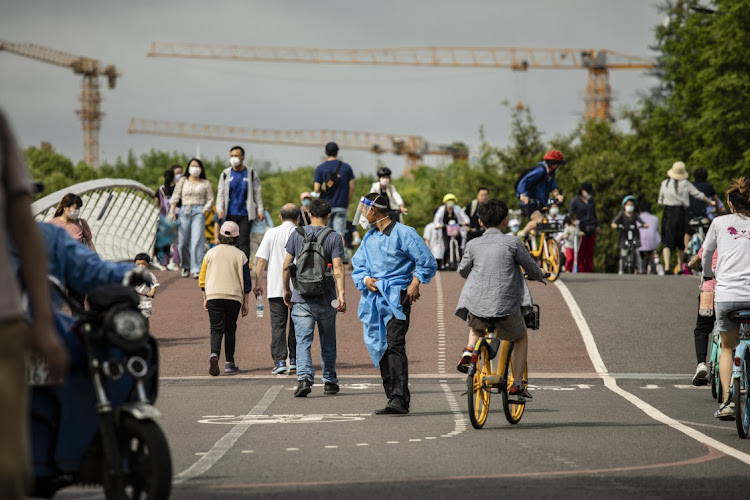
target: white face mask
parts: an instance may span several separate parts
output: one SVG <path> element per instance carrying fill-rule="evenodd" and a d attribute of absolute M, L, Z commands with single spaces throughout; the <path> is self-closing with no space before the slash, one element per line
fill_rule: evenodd
<path fill-rule="evenodd" d="M 388 186 L 390 181 L 390 178 L 386 177 L 381 177 L 379 180 L 380 184 L 383 186 Z"/>
<path fill-rule="evenodd" d="M 183 177 L 183 174 L 181 173 L 176 173 L 174 178 L 176 183 L 177 182 Z"/>
<path fill-rule="evenodd" d="M 192 166 L 190 167 L 189 168 L 189 172 L 191 176 L 198 177 L 200 176 L 202 170 L 201 167 L 197 166 Z"/>
<path fill-rule="evenodd" d="M 70 209 L 68 213 L 68 217 L 75 219 L 77 219 L 78 218 L 80 213 L 80 209 L 74 208 L 75 209 Z"/>
<path fill-rule="evenodd" d="M 550 215 L 551 215 L 555 216 L 559 214 L 559 208 L 557 207 L 551 207 L 549 210 Z"/>
<path fill-rule="evenodd" d="M 368 230 L 371 226 L 369 222 L 366 218 L 364 214 L 360 214 L 359 224 L 363 229 Z"/>
<path fill-rule="evenodd" d="M 584 191 L 582 194 L 582 197 L 586 200 L 587 200 L 591 199 L 592 195 L 589 193 Z"/>
<path fill-rule="evenodd" d="M 632 214 L 634 210 L 634 207 L 632 206 L 625 206 L 624 209 L 625 213 L 630 214 Z"/>
<path fill-rule="evenodd" d="M 447 208 L 453 208 L 455 204 L 455 202 L 451 201 L 447 201 L 445 205 L 446 205 Z"/>
<path fill-rule="evenodd" d="M 241 161 L 239 157 L 230 157 L 230 165 L 233 167 L 238 167 L 241 163 Z"/>

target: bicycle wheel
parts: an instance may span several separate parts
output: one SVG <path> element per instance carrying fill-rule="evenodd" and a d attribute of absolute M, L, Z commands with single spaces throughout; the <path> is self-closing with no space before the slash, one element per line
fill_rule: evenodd
<path fill-rule="evenodd" d="M 487 346 L 482 344 L 479 349 L 476 365 L 476 370 L 473 376 L 467 376 L 467 385 L 468 407 L 470 419 L 472 426 L 476 429 L 481 429 L 486 421 L 489 409 L 490 401 L 490 388 L 483 385 L 484 377 L 491 374 L 491 369 Z"/>
<path fill-rule="evenodd" d="M 458 266 L 459 247 L 458 242 L 455 238 L 451 238 L 450 243 L 450 258 L 449 269 L 455 271 Z"/>
<path fill-rule="evenodd" d="M 628 275 L 634 273 L 635 262 L 634 247 L 631 246 L 627 251 L 627 253 L 624 264 L 624 274 Z"/>
<path fill-rule="evenodd" d="M 500 388 L 502 395 L 503 408 L 507 421 L 511 424 L 517 424 L 521 419 L 523 415 L 526 403 L 510 400 L 508 396 L 508 391 L 513 384 L 514 380 L 513 375 L 513 366 L 511 356 L 510 342 L 504 340 L 501 351 L 498 355 L 502 356 L 500 360 L 505 360 L 505 367 L 506 365 L 505 376 L 506 384 L 504 388 Z M 523 372 L 523 383 L 528 384 L 528 366 L 526 365 Z"/>
<path fill-rule="evenodd" d="M 743 439 L 747 439 L 750 428 L 750 404 L 748 401 L 748 389 L 750 374 L 750 367 L 747 351 L 741 363 L 741 373 L 740 377 L 734 379 L 733 395 L 735 406 L 735 419 L 738 435 Z"/>
<path fill-rule="evenodd" d="M 542 269 L 549 273 L 550 275 L 547 279 L 551 282 L 556 280 L 559 276 L 560 272 L 560 253 L 558 244 L 553 238 L 547 239 L 545 244 L 546 248 L 546 254 L 542 261 Z"/>

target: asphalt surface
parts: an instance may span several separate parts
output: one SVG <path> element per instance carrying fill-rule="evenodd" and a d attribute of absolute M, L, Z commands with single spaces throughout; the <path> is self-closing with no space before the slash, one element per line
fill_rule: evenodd
<path fill-rule="evenodd" d="M 541 307 L 542 329 L 530 333 L 529 369 L 532 399 L 519 425 L 512 426 L 505 420 L 499 395 L 493 393 L 490 414 L 483 430 L 472 429 L 468 416 L 465 378 L 455 371 L 455 363 L 466 340 L 467 328 L 453 313 L 463 281 L 457 274 L 443 272 L 430 284 L 422 287 L 422 298 L 413 308 L 407 343 L 410 364 L 412 403 L 409 416 L 378 416 L 372 412 L 386 403 L 377 371 L 366 352 L 356 314 L 357 293 L 350 281 L 346 284 L 350 311 L 338 317 L 338 372 L 342 391 L 336 396 L 324 396 L 319 378 L 308 398 L 294 398 L 295 376 L 271 376 L 269 318 L 246 317 L 240 322 L 236 360 L 242 370 L 238 375 L 208 377 L 208 322 L 195 281 L 163 272 L 150 324 L 161 345 L 160 423 L 169 438 L 175 475 L 172 498 L 360 498 L 450 498 L 465 495 L 511 495 L 564 498 L 596 495 L 606 498 L 685 498 L 715 496 L 744 499 L 750 465 L 750 440 L 739 440 L 733 422 L 720 422 L 712 417 L 716 405 L 707 388 L 689 385 L 695 362 L 692 333 L 696 314 L 697 280 L 691 277 L 669 276 L 564 275 L 561 279 L 583 315 L 594 340 L 587 345 L 559 286 L 532 283 L 532 294 Z M 59 498 L 96 498 L 96 490 L 68 489 Z M 600 356 L 606 371 L 597 375 L 592 356 Z M 312 359 L 320 359 L 316 346 Z"/>

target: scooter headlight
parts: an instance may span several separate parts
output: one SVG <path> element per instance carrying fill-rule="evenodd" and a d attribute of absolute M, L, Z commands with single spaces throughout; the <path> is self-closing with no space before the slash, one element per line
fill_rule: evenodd
<path fill-rule="evenodd" d="M 106 329 L 109 341 L 116 346 L 126 351 L 131 351 L 139 349 L 145 346 L 148 340 L 148 326 L 146 318 L 137 310 L 131 309 L 118 310 L 112 314 L 107 322 Z"/>

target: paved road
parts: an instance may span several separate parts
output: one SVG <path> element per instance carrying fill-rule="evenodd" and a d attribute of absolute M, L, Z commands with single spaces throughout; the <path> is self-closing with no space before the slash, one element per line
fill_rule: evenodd
<path fill-rule="evenodd" d="M 465 325 L 452 314 L 463 281 L 454 273 L 443 273 L 422 291 L 422 299 L 415 305 L 407 341 L 411 368 L 412 413 L 406 416 L 376 416 L 372 412 L 385 403 L 379 377 L 364 348 L 355 312 L 357 293 L 348 285 L 350 312 L 339 316 L 339 375 L 343 389 L 338 396 L 323 396 L 320 383 L 306 399 L 293 398 L 294 377 L 270 375 L 268 318 L 246 317 L 239 330 L 237 361 L 243 370 L 236 376 L 207 377 L 208 325 L 195 281 L 164 272 L 151 323 L 162 348 L 161 424 L 169 436 L 176 478 L 173 498 L 329 498 L 334 495 L 344 498 L 448 498 L 469 494 L 571 497 L 596 494 L 607 498 L 712 496 L 747 497 L 738 490 L 750 474 L 750 442 L 738 439 L 733 423 L 718 422 L 711 416 L 716 407 L 707 388 L 692 388 L 689 380 L 695 365 L 692 336 L 695 314 L 697 281 L 690 277 L 621 277 L 610 275 L 566 275 L 555 285 L 532 284 L 533 295 L 542 308 L 542 329 L 530 334 L 530 368 L 533 399 L 517 427 L 507 424 L 496 396 L 485 429 L 472 429 L 466 411 L 465 380 L 453 368 L 468 333 Z M 91 497 L 85 490 L 73 489 L 61 494 L 61 498 Z"/>

